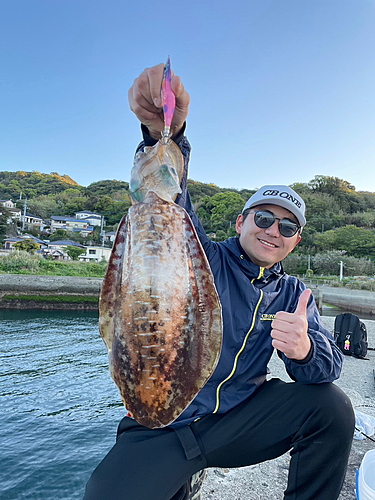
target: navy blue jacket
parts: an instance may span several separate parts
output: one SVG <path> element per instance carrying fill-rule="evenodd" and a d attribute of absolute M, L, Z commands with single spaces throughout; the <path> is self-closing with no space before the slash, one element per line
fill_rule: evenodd
<path fill-rule="evenodd" d="M 300 280 L 284 273 L 281 263 L 277 263 L 270 269 L 261 268 L 253 263 L 242 248 L 238 238 L 231 238 L 221 243 L 212 242 L 206 234 L 192 206 L 187 188 L 188 165 L 191 147 L 186 137 L 181 133 L 175 140 L 183 155 L 185 164 L 183 181 L 181 185 L 182 191 L 175 202 L 185 208 L 191 218 L 210 264 L 222 306 L 223 324 L 223 343 L 221 355 L 217 366 L 210 379 L 192 402 L 170 427 L 174 427 L 189 423 L 210 413 L 224 413 L 239 404 L 255 391 L 266 379 L 268 363 L 273 352 L 271 333 L 271 324 L 275 314 L 279 311 L 294 312 L 297 306 L 298 300 L 305 286 Z M 292 379 L 301 383 L 312 384 L 331 382 L 339 377 L 343 358 L 330 333 L 322 324 L 314 301 L 311 296 L 307 310 L 308 332 L 312 345 L 309 355 L 303 362 L 289 359 L 282 352 L 278 353 L 285 364 L 287 372 Z M 156 143 L 147 133 L 147 129 L 142 127 L 144 140 L 140 147 Z"/>

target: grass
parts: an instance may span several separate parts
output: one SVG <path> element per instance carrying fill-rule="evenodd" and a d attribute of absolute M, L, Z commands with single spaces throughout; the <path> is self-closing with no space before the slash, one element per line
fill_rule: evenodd
<path fill-rule="evenodd" d="M 107 262 L 94 263 L 90 263 L 75 261 L 61 261 L 47 260 L 38 255 L 33 255 L 23 251 L 14 251 L 7 255 L 0 256 L 0 274 L 11 274 L 65 276 L 90 277 L 97 277 L 102 278 L 105 274 L 107 266 Z"/>

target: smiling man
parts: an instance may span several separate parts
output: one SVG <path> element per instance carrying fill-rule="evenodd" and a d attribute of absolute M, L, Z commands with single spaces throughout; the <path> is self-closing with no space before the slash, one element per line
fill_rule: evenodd
<path fill-rule="evenodd" d="M 86 488 L 85 500 L 198 500 L 206 467 L 241 467 L 272 459 L 290 450 L 291 457 L 287 487 L 283 497 L 289 500 L 334 500 L 338 497 L 344 480 L 354 427 L 354 416 L 350 401 L 342 391 L 332 383 L 341 374 L 342 356 L 331 335 L 322 324 L 311 292 L 296 278 L 284 273 L 281 262 L 298 244 L 305 223 L 305 204 L 299 195 L 287 186 L 264 186 L 248 200 L 236 223 L 238 237 L 217 243 L 211 241 L 194 211 L 187 188 L 187 176 L 191 147 L 184 133 L 190 98 L 177 76 L 172 78 L 172 88 L 176 97 L 176 109 L 172 125 L 173 138 L 183 154 L 185 165 L 180 194 L 176 201 L 189 213 L 210 264 L 222 306 L 223 324 L 223 345 L 219 361 L 211 378 L 175 422 L 163 429 L 146 429 L 127 416 L 120 422 L 116 444 L 94 472 Z M 156 143 L 164 126 L 160 98 L 160 90 L 164 65 L 158 65 L 143 72 L 135 81 L 129 92 L 129 105 L 142 124 L 143 140 L 138 150 Z M 269 361 L 275 348 L 292 380 L 286 383 L 276 378 L 267 379 Z"/>
<path fill-rule="evenodd" d="M 240 243 L 253 262 L 261 267 L 268 268 L 274 264 L 283 260 L 295 247 L 301 239 L 301 230 L 306 223 L 304 215 L 305 205 L 302 199 L 288 186 L 265 186 L 249 199 L 244 208 L 242 214 L 237 217 L 236 229 L 240 237 Z M 253 217 L 248 217 L 251 213 Z M 277 220 L 278 224 L 273 223 Z"/>

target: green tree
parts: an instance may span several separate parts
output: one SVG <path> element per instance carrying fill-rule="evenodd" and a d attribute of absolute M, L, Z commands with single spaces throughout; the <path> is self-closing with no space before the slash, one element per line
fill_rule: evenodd
<path fill-rule="evenodd" d="M 113 208 L 113 203 L 114 203 L 112 199 L 109 195 L 102 195 L 104 196 L 100 196 L 95 206 L 95 211 L 99 212 L 100 213 L 108 213 L 112 212 Z"/>
<path fill-rule="evenodd" d="M 123 201 L 113 201 L 108 205 L 106 209 L 101 210 L 100 212 L 104 217 L 106 225 L 112 226 L 120 221 L 124 215 L 126 215 L 131 204 L 129 197 L 128 199 Z M 97 203 L 96 207 L 100 206 L 98 204 Z"/>
<path fill-rule="evenodd" d="M 316 274 L 330 275 L 334 275 L 338 276 L 340 271 L 340 263 L 342 260 L 344 267 L 344 275 L 346 276 L 365 275 L 370 276 L 374 274 L 375 266 L 373 262 L 369 259 L 362 258 L 358 258 L 348 255 L 344 250 L 333 250 L 319 253 L 312 257 L 311 262 L 313 269 Z"/>
<path fill-rule="evenodd" d="M 28 206 L 30 211 L 35 214 L 45 219 L 50 217 L 59 213 L 60 208 L 58 204 L 54 195 L 42 195 L 28 201 Z"/>
<path fill-rule="evenodd" d="M 298 254 L 293 252 L 286 257 L 283 262 L 283 266 L 285 271 L 289 274 L 296 275 L 300 275 L 305 274 L 308 268 L 308 256 L 306 255 Z"/>
<path fill-rule="evenodd" d="M 323 234 L 316 234 L 315 243 L 318 250 L 342 250 L 355 257 L 375 258 L 375 231 L 351 225 L 346 226 L 329 231 Z"/>
<path fill-rule="evenodd" d="M 227 232 L 233 223 L 234 224 L 238 215 L 242 210 L 244 205 L 244 201 L 241 195 L 235 192 L 230 191 L 223 193 L 218 193 L 211 198 L 212 209 L 211 212 L 211 221 L 213 229 L 217 231 L 220 229 Z"/>
<path fill-rule="evenodd" d="M 368 210 L 361 212 L 356 212 L 352 214 L 350 214 L 347 218 L 347 223 L 350 225 L 355 225 L 361 227 L 370 228 L 374 228 L 375 226 L 375 213 L 374 209 L 370 209 L 372 210 Z"/>
<path fill-rule="evenodd" d="M 212 197 L 206 196 L 195 204 L 195 210 L 206 232 L 212 232 L 211 210 L 212 212 Z"/>
<path fill-rule="evenodd" d="M 23 240 L 18 242 L 13 245 L 13 246 L 16 250 L 20 250 L 25 251 L 29 253 L 34 254 L 40 247 L 34 240 L 30 239 L 25 239 Z"/>
<path fill-rule="evenodd" d="M 207 184 L 195 181 L 188 179 L 188 187 L 191 198 L 194 205 L 200 200 L 206 196 L 211 197 L 220 192 L 222 192 L 220 188 L 214 184 Z"/>
<path fill-rule="evenodd" d="M 70 240 L 81 243 L 83 242 L 83 238 L 79 233 L 71 232 L 73 231 L 68 231 L 61 229 L 59 229 L 55 231 L 50 235 L 50 241 L 66 240 Z"/>
<path fill-rule="evenodd" d="M 91 183 L 86 189 L 86 194 L 88 197 L 92 196 L 99 197 L 107 195 L 114 199 L 120 199 L 113 195 L 124 192 L 129 193 L 129 186 L 128 182 L 121 181 L 115 180 L 103 180 L 97 182 Z"/>
<path fill-rule="evenodd" d="M 307 184 L 313 191 L 317 191 L 322 193 L 326 193 L 332 195 L 336 195 L 339 191 L 348 193 L 355 192 L 355 186 L 344 180 L 337 177 L 317 175 Z"/>
<path fill-rule="evenodd" d="M 9 228 L 9 226 L 8 222 L 11 218 L 11 214 L 9 210 L 1 205 L 0 206 L 0 241 L 3 241 L 5 236 L 7 236 Z"/>
<path fill-rule="evenodd" d="M 67 246 L 66 248 L 66 252 L 72 260 L 78 260 L 78 257 L 86 252 L 86 249 L 83 249 L 79 247 L 73 246 Z"/>
<path fill-rule="evenodd" d="M 216 233 L 215 241 L 220 242 L 218 241 L 223 241 L 227 238 L 227 234 L 226 232 L 222 230 L 218 230 Z"/>
<path fill-rule="evenodd" d="M 351 255 L 358 257 L 368 257 L 375 258 L 375 232 L 364 228 L 359 228 L 353 225 L 349 225 L 335 230 L 335 240 L 336 248 L 346 250 Z"/>

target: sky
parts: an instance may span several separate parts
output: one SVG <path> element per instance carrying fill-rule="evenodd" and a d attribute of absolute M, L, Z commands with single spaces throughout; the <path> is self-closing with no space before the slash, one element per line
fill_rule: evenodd
<path fill-rule="evenodd" d="M 191 98 L 186 134 L 192 145 L 190 179 L 227 188 L 254 189 L 266 184 L 288 184 L 311 181 L 315 175 L 335 176 L 350 182 L 358 190 L 375 191 L 375 0 L 255 0 L 163 2 L 115 0 L 0 0 L 0 170 L 67 174 L 82 186 L 104 179 L 129 181 L 135 148 L 141 139 L 140 127 L 127 102 L 128 89 L 143 70 L 171 58 L 172 69 L 181 79 Z"/>

